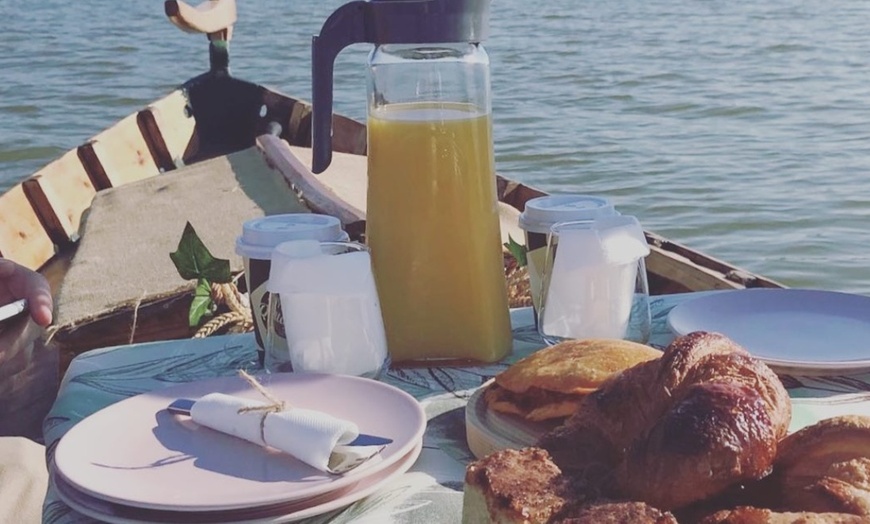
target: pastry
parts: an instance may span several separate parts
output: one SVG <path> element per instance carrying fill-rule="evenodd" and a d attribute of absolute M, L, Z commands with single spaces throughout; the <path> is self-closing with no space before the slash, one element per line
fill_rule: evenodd
<path fill-rule="evenodd" d="M 719 511 L 701 520 L 699 524 L 867 524 L 867 518 L 841 513 L 786 512 L 776 512 L 768 509 L 751 507 L 740 507 L 732 509 Z"/>
<path fill-rule="evenodd" d="M 540 448 L 529 447 L 521 450 L 501 450 L 469 465 L 466 471 L 462 524 L 606 524 L 610 523 L 655 524 L 677 524 L 673 516 L 641 502 L 612 501 L 600 499 L 596 486 L 579 477 L 564 475 L 552 461 L 548 453 Z"/>
<path fill-rule="evenodd" d="M 559 520 L 557 524 L 677 524 L 675 517 L 669 512 L 662 511 L 642 502 L 605 502 L 590 503 L 571 510 Z"/>
<path fill-rule="evenodd" d="M 665 510 L 679 508 L 715 495 L 737 483 L 759 479 L 771 472 L 779 440 L 785 436 L 790 420 L 790 400 L 778 377 L 766 366 L 729 339 L 719 334 L 698 332 L 678 338 L 666 348 L 661 358 L 642 363 L 612 377 L 582 401 L 576 413 L 562 425 L 543 437 L 538 445 L 549 451 L 562 471 L 584 471 L 594 468 L 607 471 L 603 489 L 611 496 L 644 502 Z"/>
<path fill-rule="evenodd" d="M 792 511 L 841 512 L 864 516 L 870 522 L 870 418 L 859 416 L 841 416 L 824 420 L 791 434 L 782 441 L 774 467 L 774 473 L 769 480 L 778 496 L 780 504 Z"/>
<path fill-rule="evenodd" d="M 484 400 L 488 408 L 499 412 L 517 415 L 532 421 L 561 420 L 571 415 L 585 396 L 595 390 L 609 377 L 639 363 L 659 358 L 662 352 L 647 346 L 627 341 L 606 339 L 588 339 L 567 341 L 539 351 L 519 361 L 497 376 L 484 393 Z"/>
<path fill-rule="evenodd" d="M 533 524 L 549 523 L 571 500 L 577 499 L 576 490 L 551 460 L 546 451 L 534 447 L 521 450 L 510 449 L 499 451 L 469 465 L 466 470 L 462 524 L 485 524 L 489 523 L 510 524 L 516 523 Z"/>

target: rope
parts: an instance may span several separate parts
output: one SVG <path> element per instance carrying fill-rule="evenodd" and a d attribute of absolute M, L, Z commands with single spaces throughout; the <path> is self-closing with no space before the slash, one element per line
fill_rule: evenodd
<path fill-rule="evenodd" d="M 250 309 L 241 299 L 241 295 L 234 281 L 227 283 L 212 283 L 211 288 L 211 298 L 217 305 L 226 304 L 230 311 L 212 319 L 198 329 L 192 338 L 205 338 L 219 331 L 226 326 L 230 326 L 229 331 L 238 333 L 247 332 L 253 330 L 253 320 Z"/>
<path fill-rule="evenodd" d="M 244 369 L 239 369 L 239 376 L 243 379 L 271 403 L 260 406 L 251 406 L 241 408 L 236 412 L 240 414 L 252 412 L 258 412 L 262 414 L 260 421 L 260 435 L 261 441 L 265 443 L 265 423 L 266 419 L 270 413 L 276 413 L 284 411 L 289 408 L 284 401 L 275 397 L 253 376 L 248 373 Z"/>
<path fill-rule="evenodd" d="M 138 317 L 139 309 L 143 301 L 147 294 L 145 290 L 139 298 L 134 304 L 132 324 L 131 323 L 130 336 L 127 344 L 132 344 L 134 340 L 135 333 L 137 328 L 138 321 Z"/>
<path fill-rule="evenodd" d="M 509 303 L 510 307 L 526 307 L 532 305 L 529 280 L 527 267 L 520 267 L 514 266 L 506 268 L 506 281 Z"/>
<path fill-rule="evenodd" d="M 249 325 L 253 326 L 250 315 L 244 315 L 243 313 L 227 312 L 212 319 L 205 324 L 194 334 L 193 338 L 204 338 L 212 335 L 227 325 L 240 324 L 244 326 Z"/>
<path fill-rule="evenodd" d="M 234 283 L 221 284 L 224 289 L 225 301 L 230 310 L 239 313 L 247 312 L 250 316 L 250 309 L 246 304 L 242 304 L 238 290 Z"/>
<path fill-rule="evenodd" d="M 240 408 L 237 413 L 257 411 L 268 412 L 266 413 L 285 411 L 288 407 L 285 401 L 279 399 L 274 396 L 253 376 L 241 368 L 238 372 L 240 377 L 242 378 L 265 398 L 272 403 L 261 406 L 255 406 Z"/>

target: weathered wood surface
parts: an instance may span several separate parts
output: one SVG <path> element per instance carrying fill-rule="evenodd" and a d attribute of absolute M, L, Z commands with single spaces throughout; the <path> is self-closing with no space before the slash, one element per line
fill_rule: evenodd
<path fill-rule="evenodd" d="M 296 193 L 312 211 L 337 217 L 345 225 L 365 220 L 365 212 L 350 202 L 348 198 L 343 198 L 324 182 L 324 179 L 313 174 L 310 169 L 292 150 L 287 142 L 275 136 L 264 135 L 257 138 L 257 146 L 262 152 L 267 163 L 281 173 Z M 341 165 L 336 164 L 333 173 L 344 179 L 361 175 L 353 164 L 351 170 L 343 170 Z M 361 192 L 364 200 L 365 194 L 365 184 L 362 189 L 354 188 L 343 193 L 357 195 Z M 360 157 L 364 163 L 366 157 Z M 365 170 L 361 174 L 365 178 Z"/>
<path fill-rule="evenodd" d="M 84 214 L 97 191 L 78 157 L 77 150 L 68 152 L 22 183 L 25 191 L 55 244 L 62 246 L 78 241 L 79 229 Z"/>
<path fill-rule="evenodd" d="M 156 175 L 160 173 L 149 146 L 139 127 L 137 114 L 125 118 L 109 129 L 99 134 L 80 148 L 80 154 L 91 178 L 100 190 L 119 186 Z"/>
<path fill-rule="evenodd" d="M 184 91 L 180 89 L 173 92 L 139 112 L 137 119 L 138 125 L 157 165 L 163 171 L 167 171 L 183 166 L 185 156 L 194 138 L 196 122 L 191 113 L 189 106 L 189 101 Z"/>
<path fill-rule="evenodd" d="M 23 186 L 19 184 L 0 196 L 0 256 L 13 260 L 31 269 L 37 269 L 49 260 L 55 253 L 55 247 L 50 235 L 43 226 L 38 215 L 24 192 Z"/>

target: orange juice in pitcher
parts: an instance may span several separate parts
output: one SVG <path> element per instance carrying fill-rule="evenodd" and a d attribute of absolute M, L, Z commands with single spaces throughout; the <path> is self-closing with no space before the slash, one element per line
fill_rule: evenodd
<path fill-rule="evenodd" d="M 345 4 L 330 15 L 313 44 L 312 122 L 313 172 L 322 172 L 331 161 L 332 67 L 339 51 L 354 42 L 376 43 L 368 61 L 368 168 L 367 235 L 391 358 L 394 362 L 431 359 L 464 359 L 493 362 L 509 354 L 512 342 L 499 228 L 492 138 L 489 59 L 480 43 L 488 34 L 489 0 L 372 0 Z"/>
<path fill-rule="evenodd" d="M 465 104 L 410 103 L 393 105 L 369 114 L 369 178 L 367 232 L 392 360 L 397 361 L 427 358 L 466 358 L 484 361 L 498 360 L 511 350 L 511 338 L 496 201 L 490 117 Z"/>

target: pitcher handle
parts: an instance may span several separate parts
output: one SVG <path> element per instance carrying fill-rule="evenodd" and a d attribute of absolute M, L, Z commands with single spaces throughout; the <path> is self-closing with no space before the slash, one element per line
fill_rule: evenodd
<path fill-rule="evenodd" d="M 323 26 L 319 35 L 315 35 L 312 40 L 312 172 L 321 173 L 330 165 L 332 156 L 333 73 L 334 62 L 338 54 L 346 47 L 355 43 L 366 42 L 366 19 L 369 3 L 363 0 L 359 0 L 345 4 L 332 13 Z"/>

